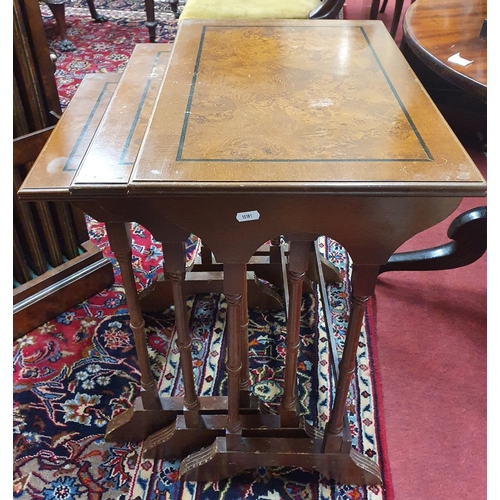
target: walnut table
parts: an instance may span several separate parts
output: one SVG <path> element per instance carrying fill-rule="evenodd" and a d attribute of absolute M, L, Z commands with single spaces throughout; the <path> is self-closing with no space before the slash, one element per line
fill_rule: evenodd
<path fill-rule="evenodd" d="M 408 7 L 404 17 L 403 28 L 403 41 L 420 60 L 437 74 L 449 82 L 484 101 L 487 101 L 487 40 L 480 36 L 482 28 L 487 16 L 487 0 L 469 0 L 465 2 L 458 0 L 420 0 Z M 462 59 L 473 62 L 464 66 L 456 62 L 450 62 L 448 58 L 458 53 Z"/>
<path fill-rule="evenodd" d="M 464 196 L 484 196 L 487 184 L 433 104 L 380 21 L 265 21 L 250 22 L 184 21 L 180 25 L 170 62 L 156 99 L 135 162 L 110 156 L 117 128 L 133 125 L 125 106 L 108 107 L 108 126 L 100 126 L 76 173 L 66 176 L 55 168 L 48 172 L 35 164 L 19 193 L 23 200 L 68 200 L 107 225 L 111 245 L 123 269 L 130 313 L 141 365 L 143 391 L 130 421 L 157 421 L 149 430 L 145 445 L 149 456 L 182 458 L 180 477 L 189 480 L 217 480 L 256 466 L 296 466 L 317 470 L 327 477 L 349 484 L 380 483 L 378 466 L 352 449 L 345 419 L 345 401 L 355 365 L 356 350 L 366 302 L 373 292 L 379 269 L 397 248 L 415 234 L 437 224 L 453 212 Z M 335 400 L 324 432 L 306 425 L 298 411 L 295 380 L 299 333 L 301 296 L 311 245 L 319 235 L 327 235 L 346 247 L 353 261 L 350 318 L 337 378 Z M 278 416 L 258 409 L 249 393 L 245 315 L 247 262 L 262 244 L 282 234 L 290 246 L 288 261 L 289 302 L 284 392 Z M 227 397 L 198 398 L 194 389 L 189 338 L 183 302 L 183 242 L 191 232 L 201 237 L 224 267 L 224 291 L 228 305 Z M 178 338 L 185 392 L 184 399 L 158 397 L 144 348 L 143 322 L 131 272 L 126 221 L 136 221 L 149 229 L 164 246 L 166 271 L 173 281 Z M 128 78 L 124 73 L 120 84 L 125 96 Z M 170 422 L 158 430 L 158 422 L 164 418 Z M 133 434 L 126 421 L 122 427 Z"/>

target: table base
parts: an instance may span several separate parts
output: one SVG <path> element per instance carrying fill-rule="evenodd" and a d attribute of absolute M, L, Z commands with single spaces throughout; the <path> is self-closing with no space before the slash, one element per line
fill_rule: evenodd
<path fill-rule="evenodd" d="M 106 429 L 105 438 L 106 442 L 132 442 L 137 443 L 145 440 L 154 433 L 172 424 L 185 410 L 184 397 L 160 397 L 161 409 L 145 409 L 141 395 L 135 401 L 133 407 L 128 409 L 111 419 Z M 200 406 L 198 411 L 200 415 L 214 413 L 227 415 L 228 403 L 228 396 L 205 396 L 198 398 Z M 246 404 L 239 409 L 243 413 L 257 413 L 263 408 L 258 396 L 246 395 Z"/>
<path fill-rule="evenodd" d="M 190 481 L 216 481 L 255 467 L 290 466 L 316 470 L 329 479 L 351 484 L 381 484 L 381 475 L 378 466 L 352 449 L 350 432 L 345 412 L 338 431 L 323 432 L 309 424 L 299 413 L 293 394 L 293 381 L 296 376 L 296 363 L 293 359 L 296 340 L 289 336 L 287 342 L 289 374 L 285 376 L 285 391 L 289 394 L 288 401 L 284 398 L 278 414 L 258 398 L 250 394 L 245 384 L 235 394 L 237 402 L 226 396 L 199 397 L 195 406 L 187 408 L 185 397 L 171 397 L 157 398 L 157 408 L 151 403 L 148 391 L 143 391 L 132 408 L 112 419 L 105 434 L 106 441 L 144 442 L 144 457 L 152 459 L 183 459 L 180 469 L 180 479 Z M 271 256 L 267 264 L 252 262 L 268 271 L 266 277 L 282 278 L 276 284 L 283 294 L 290 333 L 295 331 L 298 336 L 299 304 L 304 284 L 316 282 L 320 285 L 322 300 L 325 300 L 325 274 L 333 281 L 338 281 L 340 277 L 335 267 L 322 257 L 317 243 L 300 242 L 292 259 L 282 245 L 271 245 L 268 249 Z M 224 292 L 220 287 L 225 272 L 218 269 L 218 263 L 206 262 L 198 264 L 199 273 L 191 282 L 200 284 L 203 291 Z M 246 282 L 258 282 L 254 271 L 245 271 Z M 221 279 L 214 282 L 202 278 L 218 274 Z M 230 302 L 235 298 L 225 291 L 229 306 L 239 308 Z M 234 327 L 242 321 L 235 309 Z M 235 414 L 238 424 L 234 430 L 230 429 Z M 187 292 L 185 280 L 183 284 L 183 296 Z M 232 276 L 235 269 L 227 269 Z"/>
<path fill-rule="evenodd" d="M 352 448 L 346 450 L 333 453 L 322 452 L 322 439 L 300 438 L 294 439 L 275 437 L 271 438 L 241 437 L 233 440 L 236 436 L 226 437 L 222 436 L 216 438 L 210 446 L 190 455 L 180 463 L 180 479 L 184 481 L 218 481 L 251 468 L 279 466 L 300 467 L 317 470 L 325 477 L 345 484 L 368 485 L 381 484 L 381 474 L 378 466 Z"/>
<path fill-rule="evenodd" d="M 215 415 L 205 415 L 201 416 L 199 427 L 188 426 L 184 415 L 179 415 L 174 423 L 152 434 L 144 441 L 144 457 L 158 459 L 173 459 L 186 458 L 191 454 L 195 454 L 213 443 L 217 437 L 224 437 L 226 433 L 227 415 L 219 414 Z M 314 429 L 310 429 L 302 422 L 297 427 L 289 428 L 280 426 L 280 416 L 276 415 L 258 413 L 252 414 L 244 414 L 244 408 L 241 412 L 242 435 L 256 437 L 304 438 L 305 439 L 313 437 L 316 433 Z"/>

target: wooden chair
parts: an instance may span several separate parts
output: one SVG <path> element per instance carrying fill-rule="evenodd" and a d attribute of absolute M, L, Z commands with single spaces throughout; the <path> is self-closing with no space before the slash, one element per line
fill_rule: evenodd
<path fill-rule="evenodd" d="M 64 202 L 50 203 L 22 203 L 14 196 L 13 207 L 13 335 L 15 339 L 39 326 L 52 317 L 63 312 L 112 284 L 114 280 L 112 265 L 89 240 L 84 215 Z M 62 114 L 54 73 L 55 69 L 47 41 L 38 3 L 34 0 L 14 0 L 13 49 L 13 191 L 16 193 L 57 122 L 57 117 Z"/>
<path fill-rule="evenodd" d="M 390 31 L 391 36 L 394 38 L 396 35 L 400 20 L 405 0 L 395 0 L 395 4 L 393 16 Z M 383 0 L 382 6 L 379 11 L 380 4 L 380 0 L 372 0 L 372 1 L 369 19 L 377 19 L 379 12 L 384 13 L 387 6 L 388 0 Z M 411 0 L 412 4 L 415 0 Z"/>
<path fill-rule="evenodd" d="M 305 19 L 309 18 L 320 19 L 332 19 L 337 18 L 346 0 L 228 0 L 224 1 L 218 0 L 188 0 L 179 18 L 180 20 L 187 19 Z"/>
<path fill-rule="evenodd" d="M 487 206 L 481 206 L 469 210 L 457 216 L 450 225 L 447 232 L 447 236 L 451 241 L 436 247 L 407 252 L 397 252 L 392 255 L 386 264 L 380 267 L 380 274 L 391 271 L 433 271 L 459 268 L 471 264 L 483 256 L 487 248 Z"/>
<path fill-rule="evenodd" d="M 55 19 L 57 27 L 61 40 L 59 47 L 60 50 L 64 52 L 72 51 L 76 49 L 75 45 L 71 41 L 67 39 L 66 29 L 65 8 L 65 0 L 40 0 L 47 4 L 51 11 Z M 91 16 L 94 20 L 94 21 L 99 23 L 108 21 L 105 17 L 97 13 L 94 3 L 94 0 L 87 0 L 87 2 Z"/>
<path fill-rule="evenodd" d="M 84 214 L 65 202 L 49 203 L 23 203 L 14 195 L 13 221 L 13 267 L 15 287 L 13 293 L 13 331 L 14 339 L 18 338 L 72 307 L 113 284 L 114 276 L 111 262 L 103 255 L 101 250 L 90 241 L 86 230 Z M 18 137 L 13 142 L 13 186 L 16 193 L 55 127 L 51 126 L 33 133 Z"/>

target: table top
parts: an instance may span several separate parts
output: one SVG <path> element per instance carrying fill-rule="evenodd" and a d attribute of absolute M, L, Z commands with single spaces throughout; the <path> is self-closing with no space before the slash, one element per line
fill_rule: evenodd
<path fill-rule="evenodd" d="M 478 38 L 483 24 L 487 16 L 487 0 L 419 0 L 407 8 L 403 23 L 404 38 L 414 53 L 426 64 L 448 81 L 481 98 L 486 100 L 487 94 L 487 40 Z M 458 53 L 463 58 L 473 62 L 466 66 L 448 61 L 449 57 Z"/>
<path fill-rule="evenodd" d="M 98 130 L 78 169 L 55 189 L 59 172 L 34 171 L 25 182 L 21 191 L 26 198 L 60 196 L 65 190 L 69 198 L 179 194 L 212 193 L 334 193 L 364 195 L 445 196 L 482 196 L 487 188 L 484 179 L 425 91 L 381 22 L 324 20 L 284 21 L 267 20 L 246 22 L 183 21 L 180 25 L 170 62 L 155 103 L 145 90 L 139 103 L 127 99 L 129 78 L 124 74 Z M 159 85 L 158 74 L 149 60 L 145 73 L 151 85 Z M 145 129 L 144 136 L 135 138 L 132 131 L 139 121 Z M 127 147 L 135 146 L 135 153 L 127 156 Z"/>

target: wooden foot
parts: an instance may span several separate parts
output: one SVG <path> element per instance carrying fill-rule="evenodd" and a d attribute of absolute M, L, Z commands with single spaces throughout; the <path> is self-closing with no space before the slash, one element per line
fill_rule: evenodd
<path fill-rule="evenodd" d="M 104 438 L 108 442 L 139 442 L 144 440 L 149 436 L 175 422 L 176 418 L 185 412 L 184 397 L 166 397 L 160 398 L 161 408 L 155 410 L 145 409 L 141 395 L 135 401 L 133 407 L 113 418 L 108 424 Z M 205 396 L 198 398 L 200 415 L 212 414 L 227 414 L 228 400 L 227 396 Z M 243 413 L 257 413 L 261 407 L 260 398 L 250 395 L 248 405 L 239 409 Z"/>
<path fill-rule="evenodd" d="M 223 437 L 226 433 L 227 415 L 220 414 L 218 415 L 203 415 L 201 424 L 199 428 L 194 428 L 187 425 L 184 415 L 179 415 L 172 424 L 152 434 L 144 441 L 144 454 L 145 458 L 164 459 L 173 459 L 184 458 L 193 453 L 212 444 L 217 437 Z M 241 415 L 242 435 L 246 437 L 280 437 L 289 439 L 306 438 L 314 437 L 314 430 L 302 422 L 296 428 L 280 428 L 280 418 L 276 415 L 267 415 L 256 413 L 244 413 L 250 410 L 240 409 Z"/>
<path fill-rule="evenodd" d="M 137 398 L 133 407 L 118 415 L 109 422 L 105 434 L 105 441 L 110 442 L 128 442 L 137 443 L 143 441 L 149 435 L 166 426 L 170 425 L 176 418 L 179 412 L 160 409 L 156 410 L 145 410 L 143 406 L 141 397 Z M 179 402 L 182 407 L 182 397 Z"/>
<path fill-rule="evenodd" d="M 183 416 L 178 416 L 172 424 L 152 434 L 145 440 L 144 447 L 144 457 L 155 459 L 176 459 L 185 457 L 202 447 L 209 446 L 217 436 L 224 436 L 225 432 L 226 416 L 217 415 L 215 416 L 202 416 L 202 422 L 199 428 L 188 427 Z"/>
<path fill-rule="evenodd" d="M 180 471 L 180 478 L 184 481 L 217 481 L 237 474 L 251 468 L 280 466 L 299 467 L 310 470 L 317 470 L 326 478 L 346 484 L 358 485 L 381 484 L 381 475 L 378 466 L 372 461 L 366 458 L 352 448 L 348 452 L 326 453 L 321 452 L 322 441 L 318 439 L 298 438 L 300 439 L 242 437 L 240 443 L 240 449 L 231 449 L 226 438 L 221 436 L 216 438 L 211 445 L 189 456 L 181 462 Z"/>

